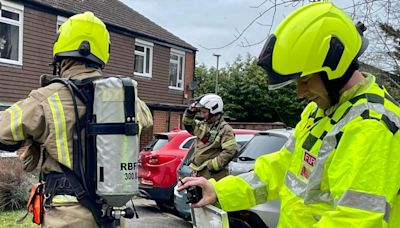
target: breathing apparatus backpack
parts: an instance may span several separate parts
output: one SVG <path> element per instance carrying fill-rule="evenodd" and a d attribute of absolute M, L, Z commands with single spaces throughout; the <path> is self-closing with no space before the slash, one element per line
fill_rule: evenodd
<path fill-rule="evenodd" d="M 139 148 L 139 141 L 138 137 L 139 129 L 136 116 L 137 82 L 128 77 L 116 76 L 104 76 L 82 80 L 55 78 L 48 83 L 61 83 L 67 87 L 72 97 L 76 121 L 73 133 L 73 171 L 59 162 L 64 173 L 51 173 L 46 176 L 45 195 L 47 205 L 53 196 L 62 194 L 75 195 L 80 203 L 91 211 L 99 227 L 112 227 L 119 224 L 120 217 L 133 218 L 135 213 L 134 209 L 125 206 L 138 191 L 137 163 Z M 77 98 L 85 104 L 86 110 L 84 116 L 79 116 L 77 104 Z"/>

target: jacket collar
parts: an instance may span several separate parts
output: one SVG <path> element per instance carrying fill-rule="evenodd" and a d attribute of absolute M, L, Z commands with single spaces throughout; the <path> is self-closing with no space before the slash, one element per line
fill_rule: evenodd
<path fill-rule="evenodd" d="M 363 75 L 367 77 L 364 80 L 358 83 L 351 88 L 345 91 L 341 94 L 339 102 L 335 105 L 327 109 L 325 112 L 326 115 L 332 114 L 338 107 L 352 98 L 358 95 L 363 93 L 367 90 L 375 83 L 376 79 L 372 74 L 365 74 Z"/>
<path fill-rule="evenodd" d="M 92 77 L 100 76 L 102 75 L 102 71 L 100 69 L 89 67 L 85 67 L 87 66 L 83 64 L 81 65 L 75 65 L 64 71 L 61 76 L 63 78 L 72 79 L 76 79 L 81 80 Z"/>

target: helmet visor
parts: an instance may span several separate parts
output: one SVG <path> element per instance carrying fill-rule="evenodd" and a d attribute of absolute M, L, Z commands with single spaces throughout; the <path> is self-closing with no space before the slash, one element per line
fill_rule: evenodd
<path fill-rule="evenodd" d="M 267 71 L 268 83 L 268 87 L 270 90 L 274 90 L 285 86 L 291 83 L 301 76 L 302 72 L 295 73 L 286 75 L 278 73 L 273 69 L 272 64 L 273 50 L 275 46 L 276 41 L 276 37 L 273 33 L 268 39 L 265 44 L 259 56 L 259 58 L 257 64 Z"/>

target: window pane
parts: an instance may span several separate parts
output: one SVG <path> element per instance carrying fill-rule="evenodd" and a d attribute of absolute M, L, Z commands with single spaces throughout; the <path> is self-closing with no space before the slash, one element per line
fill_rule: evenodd
<path fill-rule="evenodd" d="M 187 141 L 186 142 L 183 146 L 182 144 L 182 148 L 187 149 L 189 149 L 192 145 L 195 139 L 196 138 L 191 138 L 193 139 L 190 139 Z"/>
<path fill-rule="evenodd" d="M 182 80 L 183 71 L 182 73 L 183 69 L 183 57 L 180 57 L 179 60 L 179 64 L 180 62 L 179 67 L 179 80 Z"/>
<path fill-rule="evenodd" d="M 146 48 L 146 73 L 150 73 L 150 48 Z"/>
<path fill-rule="evenodd" d="M 14 25 L 10 25 L 5 23 L 0 22 L 0 58 L 8 59 L 18 61 L 19 47 L 19 27 Z"/>
<path fill-rule="evenodd" d="M 144 73 L 144 65 L 143 67 L 144 63 L 144 57 L 140 55 L 135 55 L 134 67 L 135 71 L 135 72 L 140 73 Z"/>
<path fill-rule="evenodd" d="M 144 47 L 143 46 L 135 45 L 135 50 L 137 51 L 144 52 Z"/>
<path fill-rule="evenodd" d="M 170 58 L 174 60 L 178 60 L 178 56 L 176 55 L 171 55 Z"/>
<path fill-rule="evenodd" d="M 19 15 L 18 13 L 14 13 L 6 10 L 2 10 L 1 13 L 1 15 L 2 17 L 14 20 L 19 21 Z"/>
<path fill-rule="evenodd" d="M 240 148 L 244 145 L 251 139 L 254 137 L 254 134 L 236 134 L 235 137 L 238 147 L 239 148 Z"/>
<path fill-rule="evenodd" d="M 176 87 L 177 85 L 177 69 L 178 65 L 175 63 L 170 63 L 169 72 L 169 83 L 170 81 L 169 85 L 172 86 Z"/>
<path fill-rule="evenodd" d="M 235 137 L 237 143 L 241 143 L 243 144 L 247 142 L 254 137 L 254 134 L 236 134 Z"/>
<path fill-rule="evenodd" d="M 250 140 L 240 152 L 241 153 L 239 157 L 247 157 L 255 159 L 262 155 L 271 153 L 280 150 L 281 148 L 287 140 L 286 138 L 282 137 L 267 135 L 256 135 Z"/>
<path fill-rule="evenodd" d="M 146 151 L 152 151 L 161 149 L 164 145 L 168 143 L 168 138 L 164 138 L 163 136 L 157 136 L 143 149 Z"/>

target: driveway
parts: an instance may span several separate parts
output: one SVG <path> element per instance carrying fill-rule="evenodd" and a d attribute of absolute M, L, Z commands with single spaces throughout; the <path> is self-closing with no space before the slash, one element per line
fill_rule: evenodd
<path fill-rule="evenodd" d="M 175 228 L 188 228 L 193 226 L 190 223 L 179 217 L 167 212 L 162 212 L 156 205 L 154 201 L 140 198 L 138 198 L 133 200 L 134 204 L 139 216 L 139 219 L 134 218 L 126 221 L 126 227 L 130 227 L 134 228 L 138 227 L 151 228 L 174 227 Z"/>

